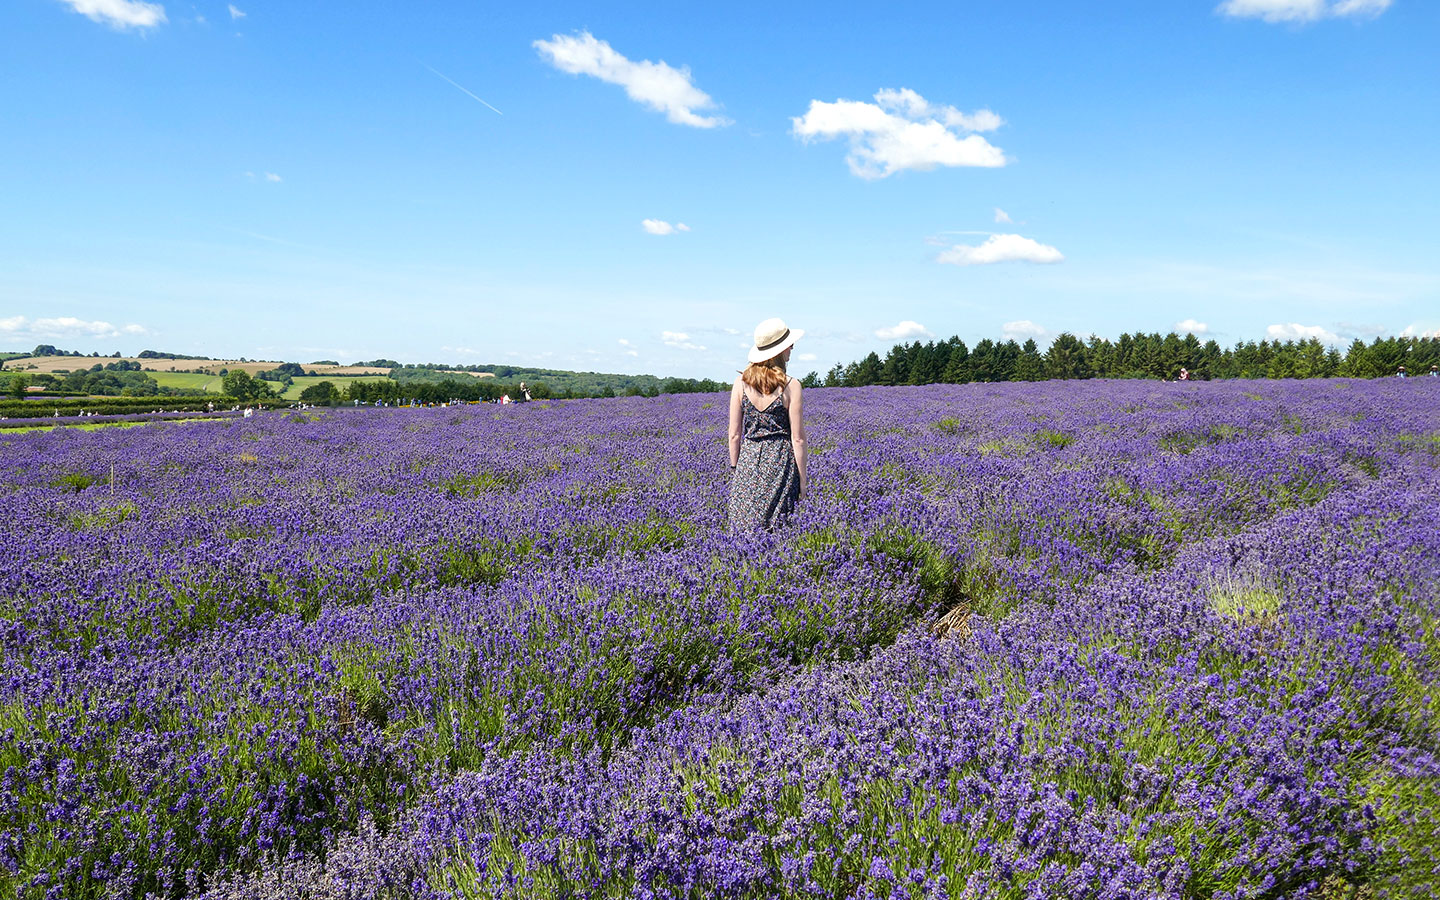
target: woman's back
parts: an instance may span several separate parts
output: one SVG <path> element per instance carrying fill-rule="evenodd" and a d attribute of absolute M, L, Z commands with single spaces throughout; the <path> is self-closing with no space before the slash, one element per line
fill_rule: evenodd
<path fill-rule="evenodd" d="M 767 401 L 761 397 L 763 408 L 752 400 L 749 388 L 742 388 L 743 435 L 745 440 L 763 440 L 779 438 L 789 439 L 791 435 L 791 427 L 789 411 L 784 401 L 784 389 L 774 395 Z"/>

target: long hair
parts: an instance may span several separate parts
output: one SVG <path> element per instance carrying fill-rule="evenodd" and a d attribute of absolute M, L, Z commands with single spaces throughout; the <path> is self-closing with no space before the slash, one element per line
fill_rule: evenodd
<path fill-rule="evenodd" d="M 761 395 L 769 395 L 788 382 L 784 353 L 760 363 L 750 363 L 741 373 L 741 379 L 748 386 Z"/>

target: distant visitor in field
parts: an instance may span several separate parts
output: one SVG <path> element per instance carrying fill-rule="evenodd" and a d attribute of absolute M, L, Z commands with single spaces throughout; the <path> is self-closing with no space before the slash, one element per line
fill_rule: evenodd
<path fill-rule="evenodd" d="M 729 458 L 733 476 L 728 508 L 728 523 L 731 528 L 770 528 L 791 512 L 807 490 L 804 426 L 802 416 L 802 389 L 800 383 L 787 375 L 786 367 L 794 344 L 804 331 L 788 328 L 780 318 L 763 320 L 755 329 L 754 347 L 748 352 L 748 364 L 733 385 L 729 408 Z"/>

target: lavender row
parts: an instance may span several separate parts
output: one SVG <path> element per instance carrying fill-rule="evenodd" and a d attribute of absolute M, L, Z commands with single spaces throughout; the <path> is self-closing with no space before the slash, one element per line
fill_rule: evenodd
<path fill-rule="evenodd" d="M 378 411 L 371 416 L 264 418 L 208 430 L 128 435 L 30 435 L 0 471 L 5 510 L 26 529 L 27 544 L 0 572 L 11 606 L 4 626 L 8 743 L 0 858 L 33 891 L 126 893 L 158 888 L 173 894 L 279 854 L 315 852 L 367 819 L 383 825 L 458 772 L 537 752 L 583 757 L 625 746 L 633 729 L 700 696 L 735 696 L 804 664 L 863 656 L 911 622 L 962 600 L 999 618 L 1011 607 L 1060 596 L 1065 587 L 1162 568 L 1185 543 L 1250 527 L 1279 511 L 1380 481 L 1411 481 L 1433 467 L 1434 411 L 1384 388 L 1339 382 L 1319 394 L 1267 385 L 1268 401 L 1240 386 L 1162 394 L 1152 386 L 1111 385 L 1083 392 L 978 388 L 823 392 L 812 401 L 817 495 L 791 533 L 736 545 L 719 532 L 723 445 L 715 409 L 696 399 L 579 404 L 516 411 Z M 76 484 L 111 464 L 120 469 L 116 492 Z"/>
<path fill-rule="evenodd" d="M 1185 551 L 1172 569 L 1142 579 L 1110 577 L 1053 605 L 1027 604 L 1001 622 L 976 620 L 963 640 L 937 641 L 917 629 L 867 661 L 810 670 L 755 694 L 712 697 L 637 733 L 623 753 L 576 756 L 545 751 L 491 759 L 442 788 L 383 837 L 369 827 L 337 844 L 326 863 L 294 862 L 212 891 L 214 900 L 310 896 L 383 897 L 573 896 L 1229 898 L 1369 895 L 1425 898 L 1440 885 L 1440 754 L 1437 623 L 1440 612 L 1440 477 L 1409 488 L 1375 487 Z"/>

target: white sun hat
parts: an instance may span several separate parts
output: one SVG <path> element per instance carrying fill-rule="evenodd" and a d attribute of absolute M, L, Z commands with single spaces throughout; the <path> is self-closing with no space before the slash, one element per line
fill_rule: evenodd
<path fill-rule="evenodd" d="M 754 338 L 754 345 L 748 353 L 748 362 L 753 363 L 760 363 L 777 356 L 793 345 L 804 334 L 804 330 L 788 328 L 782 319 L 772 318 L 761 322 L 755 329 Z"/>

